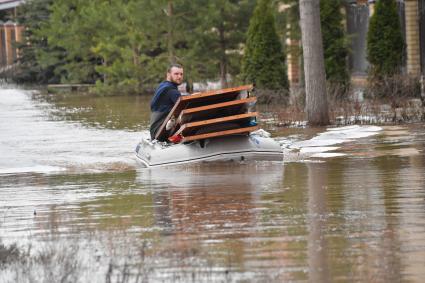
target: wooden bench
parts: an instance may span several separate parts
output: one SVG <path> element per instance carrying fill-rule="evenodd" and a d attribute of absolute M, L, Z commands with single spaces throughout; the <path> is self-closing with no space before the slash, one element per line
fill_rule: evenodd
<path fill-rule="evenodd" d="M 253 88 L 252 84 L 238 87 L 209 91 L 186 96 L 181 96 L 168 115 L 155 136 L 156 139 L 164 139 L 167 137 L 166 124 L 170 119 L 175 118 L 176 120 L 174 128 L 169 132 L 173 134 L 169 141 L 178 142 L 185 142 L 230 135 L 239 134 L 247 134 L 258 129 L 255 122 L 258 112 L 249 112 L 251 104 L 256 102 L 256 97 L 249 97 L 249 91 Z"/>
<path fill-rule="evenodd" d="M 173 117 L 178 118 L 183 110 L 215 104 L 228 102 L 240 99 L 246 98 L 245 95 L 248 96 L 250 90 L 254 87 L 251 85 L 245 85 L 243 86 L 209 91 L 180 97 L 170 112 L 157 132 L 155 136 L 156 139 L 160 139 L 166 137 L 166 123 Z M 175 128 L 172 132 L 173 133 L 178 129 L 180 125 L 178 123 Z"/>

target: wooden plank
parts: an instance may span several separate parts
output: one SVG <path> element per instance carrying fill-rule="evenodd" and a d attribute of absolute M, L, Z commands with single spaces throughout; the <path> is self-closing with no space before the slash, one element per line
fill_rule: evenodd
<path fill-rule="evenodd" d="M 249 103 L 256 102 L 256 97 L 251 97 L 249 98 L 248 98 L 236 100 L 226 102 L 203 106 L 191 108 L 186 109 L 182 111 L 181 112 L 176 122 L 178 124 L 180 124 L 183 120 L 184 116 L 196 114 L 204 112 L 213 111 L 219 109 L 224 108 L 241 105 Z"/>
<path fill-rule="evenodd" d="M 181 126 L 179 130 L 174 134 L 176 135 L 181 134 L 185 135 L 186 130 L 191 130 L 210 125 L 224 123 L 245 119 L 253 117 L 255 117 L 259 114 L 256 112 L 249 112 L 251 113 L 247 113 L 229 116 L 218 118 L 206 120 L 195 122 L 185 124 Z"/>
<path fill-rule="evenodd" d="M 193 95 L 182 96 L 182 101 L 194 100 L 218 95 L 223 94 L 229 93 L 238 92 L 245 90 L 251 90 L 253 87 L 253 85 L 246 85 L 242 86 L 216 90 L 211 90 L 206 92 L 191 94 Z"/>
<path fill-rule="evenodd" d="M 181 112 L 181 114 L 190 114 L 196 112 L 198 112 L 210 109 L 219 108 L 235 105 L 247 103 L 254 102 L 256 101 L 256 97 L 250 97 L 250 98 L 235 100 L 227 102 L 220 103 L 209 105 L 198 107 L 186 109 Z"/>
<path fill-rule="evenodd" d="M 194 94 L 180 97 L 172 109 L 155 135 L 155 140 L 165 136 L 165 129 L 166 123 L 173 117 L 178 117 L 183 109 L 190 108 L 189 106 L 192 105 L 192 107 L 199 107 L 198 103 L 199 104 L 205 104 L 203 105 L 213 104 L 228 99 L 232 100 L 242 91 L 248 91 L 252 89 L 254 85 L 246 85 L 242 86 L 217 90 L 213 90 L 201 93 Z"/>
<path fill-rule="evenodd" d="M 181 142 L 186 142 L 204 139 L 217 137 L 224 136 L 239 134 L 247 134 L 253 131 L 258 130 L 259 126 L 251 126 L 253 127 L 248 127 L 235 129 L 223 131 L 215 132 L 204 134 L 189 136 L 183 138 Z"/>

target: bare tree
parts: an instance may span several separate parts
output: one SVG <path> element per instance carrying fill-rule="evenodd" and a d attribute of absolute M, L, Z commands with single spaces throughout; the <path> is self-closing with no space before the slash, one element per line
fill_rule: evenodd
<path fill-rule="evenodd" d="M 306 102 L 307 120 L 310 125 L 324 125 L 329 124 L 328 106 L 326 88 L 326 80 L 322 39 L 320 17 L 320 0 L 300 0 L 300 16 L 304 64 L 305 83 L 306 95 Z"/>

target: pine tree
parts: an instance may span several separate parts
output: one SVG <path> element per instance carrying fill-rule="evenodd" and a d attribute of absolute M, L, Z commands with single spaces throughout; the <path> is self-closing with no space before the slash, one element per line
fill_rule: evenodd
<path fill-rule="evenodd" d="M 347 85 L 349 81 L 349 75 L 347 65 L 348 47 L 343 25 L 343 17 L 341 11 L 341 0 L 328 0 L 324 1 L 320 1 L 320 10 L 321 26 L 323 42 L 326 76 L 328 82 L 341 84 L 343 85 Z"/>
<path fill-rule="evenodd" d="M 86 7 L 94 1 L 74 0 L 55 0 L 49 8 L 50 12 L 48 21 L 42 24 L 38 33 L 40 37 L 47 38 L 48 46 L 58 51 L 53 53 L 40 50 L 37 54 L 37 58 L 42 66 L 52 64 L 56 64 L 55 69 L 55 74 L 60 76 L 62 83 L 93 83 L 98 77 L 95 68 L 98 63 L 98 60 L 91 50 L 95 36 L 96 31 L 96 27 L 88 24 L 84 19 Z"/>
<path fill-rule="evenodd" d="M 203 80 L 220 78 L 225 85 L 228 73 L 234 79 L 241 69 L 241 47 L 245 41 L 245 33 L 248 27 L 248 21 L 253 9 L 255 0 L 222 0 L 218 1 L 200 0 L 196 1 L 188 0 L 107 0 L 30 0 L 23 16 L 35 19 L 38 14 L 43 17 L 32 30 L 32 36 L 26 49 L 29 56 L 22 56 L 22 66 L 32 64 L 34 68 L 22 69 L 28 73 L 21 77 L 27 81 L 41 73 L 44 79 L 36 78 L 37 82 L 95 83 L 99 92 L 121 93 L 138 92 L 152 87 L 164 77 L 164 71 L 168 61 L 176 61 L 183 64 L 186 72 L 191 80 Z"/>
<path fill-rule="evenodd" d="M 402 64 L 403 41 L 397 9 L 396 2 L 395 0 L 378 0 L 376 3 L 375 11 L 370 20 L 369 28 L 367 36 L 367 56 L 372 68 L 371 69 L 371 76 L 377 78 L 388 75 L 392 75 L 398 73 Z"/>
<path fill-rule="evenodd" d="M 259 89 L 288 89 L 289 85 L 285 65 L 285 57 L 275 26 L 275 20 L 271 8 L 270 0 L 259 0 L 250 21 L 247 37 L 245 52 L 242 63 L 242 73 L 243 79 L 247 82 L 254 82 Z"/>
<path fill-rule="evenodd" d="M 186 37 L 188 49 L 183 55 L 184 65 L 189 67 L 194 78 L 203 80 L 212 79 L 220 79 L 222 87 L 226 87 L 228 83 L 228 74 L 233 79 L 240 73 L 241 47 L 245 41 L 245 35 L 248 28 L 248 20 L 254 7 L 254 0 L 219 0 L 215 1 L 203 0 L 193 1 L 189 0 L 184 4 L 189 11 L 186 17 L 183 19 L 185 23 L 183 29 L 187 31 Z"/>
<path fill-rule="evenodd" d="M 20 54 L 18 61 L 18 66 L 13 78 L 16 82 L 37 83 L 56 83 L 60 81 L 60 77 L 54 74 L 55 64 L 45 65 L 41 65 L 37 58 L 37 54 L 42 50 L 47 53 L 51 54 L 60 51 L 49 46 L 45 37 L 39 35 L 40 27 L 48 21 L 50 14 L 49 6 L 53 3 L 53 0 L 32 0 L 26 2 L 19 7 L 17 21 L 25 27 L 23 38 L 26 38 L 25 42 L 21 42 L 17 44 Z"/>
<path fill-rule="evenodd" d="M 166 64 L 166 41 L 163 35 L 167 28 L 162 23 L 164 14 L 162 9 L 164 2 L 145 0 L 129 0 L 124 2 L 120 0 L 105 1 L 101 0 L 33 0 L 28 2 L 28 7 L 23 12 L 23 17 L 34 17 L 38 15 L 43 15 L 43 19 L 37 22 L 37 26 L 33 30 L 27 50 L 28 56 L 22 56 L 22 67 L 33 63 L 37 68 L 30 74 L 36 74 L 42 70 L 48 70 L 45 80 L 37 80 L 41 82 L 96 83 L 98 92 L 106 93 L 134 93 L 150 87 L 163 77 Z M 45 13 L 40 13 L 41 4 L 50 1 L 44 8 Z M 27 74 L 22 80 L 30 80 Z M 32 69 L 25 69 L 26 74 Z"/>
<path fill-rule="evenodd" d="M 98 92 L 118 93 L 122 92 L 129 93 L 137 93 L 150 88 L 159 80 L 164 77 L 164 71 L 167 64 L 167 41 L 165 37 L 161 38 L 166 32 L 165 22 L 161 24 L 158 19 L 164 19 L 162 7 L 166 7 L 163 3 L 156 1 L 129 1 L 125 3 L 120 0 L 113 0 L 106 2 L 100 0 L 100 3 L 93 3 L 88 6 L 84 20 L 88 26 L 98 26 L 94 31 L 95 36 L 90 51 L 100 59 L 102 63 L 96 66 L 96 71 L 103 77 L 96 82 Z"/>

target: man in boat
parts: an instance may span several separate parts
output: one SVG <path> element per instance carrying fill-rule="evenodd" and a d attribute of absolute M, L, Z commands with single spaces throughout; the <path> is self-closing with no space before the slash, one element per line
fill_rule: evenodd
<path fill-rule="evenodd" d="M 160 83 L 156 89 L 150 105 L 151 109 L 150 130 L 151 140 L 155 139 L 155 135 L 163 123 L 169 113 L 181 95 L 180 90 L 179 92 L 178 87 L 183 81 L 183 67 L 178 64 L 172 64 L 167 68 L 166 80 Z"/>

